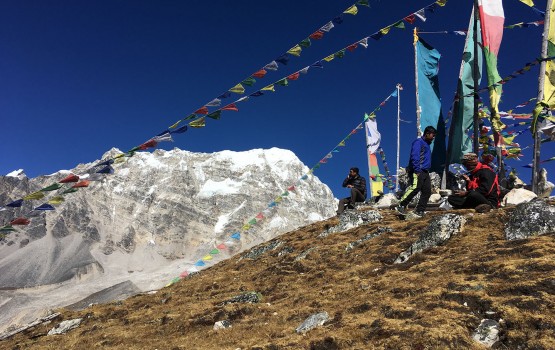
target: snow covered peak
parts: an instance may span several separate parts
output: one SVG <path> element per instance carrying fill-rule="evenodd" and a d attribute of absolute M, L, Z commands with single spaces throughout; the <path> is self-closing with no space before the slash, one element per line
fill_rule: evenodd
<path fill-rule="evenodd" d="M 20 179 L 26 178 L 27 177 L 23 169 L 17 169 L 19 170 L 15 170 L 5 175 L 5 176 L 10 177 L 14 177 Z"/>

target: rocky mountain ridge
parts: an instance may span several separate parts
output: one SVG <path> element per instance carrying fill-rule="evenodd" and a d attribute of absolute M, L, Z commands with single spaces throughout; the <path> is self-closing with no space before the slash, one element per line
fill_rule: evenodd
<path fill-rule="evenodd" d="M 152 153 L 140 152 L 123 163 L 114 165 L 115 174 L 98 177 L 88 188 L 64 196 L 65 201 L 56 206 L 56 210 L 34 216 L 29 226 L 8 235 L 0 241 L 0 323 L 4 330 L 9 325 L 22 324 L 42 315 L 52 308 L 77 302 L 91 294 L 112 288 L 108 294 L 118 296 L 113 287 L 120 284 L 122 296 L 142 291 L 160 288 L 220 243 L 225 242 L 233 232 L 240 231 L 246 220 L 262 212 L 264 217 L 235 241 L 228 254 L 240 251 L 289 230 L 334 215 L 336 202 L 329 188 L 312 175 L 302 178 L 310 170 L 290 151 L 274 149 L 239 152 L 224 151 L 212 154 L 194 153 L 175 149 L 171 151 L 156 150 Z M 0 177 L 0 203 L 5 204 L 59 181 L 70 173 L 81 174 L 91 167 L 94 163 L 80 165 L 74 169 L 28 180 L 19 171 L 16 176 Z M 25 201 L 24 207 L 10 211 L 0 211 L 0 219 L 5 222 L 31 212 L 39 201 Z M 267 205 L 286 190 L 281 202 L 271 207 Z M 102 159 L 108 158 L 119 151 L 111 150 Z M 226 256 L 222 253 L 214 262 Z"/>

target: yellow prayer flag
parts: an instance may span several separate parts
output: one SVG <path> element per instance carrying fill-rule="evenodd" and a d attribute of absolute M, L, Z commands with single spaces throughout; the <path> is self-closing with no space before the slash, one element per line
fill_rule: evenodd
<path fill-rule="evenodd" d="M 202 259 L 202 260 L 207 261 L 211 260 L 214 258 L 210 255 L 205 255 Z"/>
<path fill-rule="evenodd" d="M 241 83 L 239 83 L 228 91 L 233 92 L 239 94 L 243 94 L 245 91 L 245 89 Z"/>
<path fill-rule="evenodd" d="M 42 199 L 45 195 L 43 192 L 39 191 L 32 193 L 24 197 L 23 196 L 23 200 L 35 200 Z"/>
<path fill-rule="evenodd" d="M 300 56 L 302 49 L 299 45 L 296 45 L 288 51 L 286 52 L 288 53 L 295 56 Z"/>
<path fill-rule="evenodd" d="M 205 117 L 202 117 L 189 123 L 190 128 L 191 127 L 198 128 L 204 127 L 206 125 L 205 122 Z"/>
<path fill-rule="evenodd" d="M 358 12 L 358 7 L 357 9 L 356 5 L 352 5 L 352 6 L 348 8 L 348 9 L 343 12 L 343 13 L 347 14 L 356 15 Z"/>
<path fill-rule="evenodd" d="M 527 5 L 531 7 L 535 5 L 534 4 L 533 0 L 519 0 L 522 2 Z"/>
<path fill-rule="evenodd" d="M 333 53 L 332 55 L 330 55 L 323 59 L 327 62 L 329 62 L 333 60 L 335 56 L 334 55 Z"/>
<path fill-rule="evenodd" d="M 343 140 L 337 145 L 340 146 L 345 146 L 345 141 Z"/>
<path fill-rule="evenodd" d="M 261 89 L 261 90 L 266 91 L 270 91 L 275 92 L 274 84 L 270 84 L 272 85 L 269 85 Z"/>
<path fill-rule="evenodd" d="M 174 129 L 175 128 L 180 124 L 182 120 L 180 120 L 178 121 L 169 127 L 170 129 Z"/>
<path fill-rule="evenodd" d="M 380 33 L 384 35 L 388 34 L 391 28 L 390 26 L 388 27 L 386 27 L 380 30 Z"/>
<path fill-rule="evenodd" d="M 436 5 L 437 4 L 440 6 L 445 6 L 447 2 L 447 0 L 440 0 L 436 1 Z M 530 1 L 532 0 L 523 0 L 525 1 Z M 522 0 L 520 0 L 522 1 L 524 1 Z"/>
<path fill-rule="evenodd" d="M 61 196 L 56 196 L 52 198 L 48 201 L 48 204 L 55 205 L 61 204 L 64 200 L 65 199 Z"/>

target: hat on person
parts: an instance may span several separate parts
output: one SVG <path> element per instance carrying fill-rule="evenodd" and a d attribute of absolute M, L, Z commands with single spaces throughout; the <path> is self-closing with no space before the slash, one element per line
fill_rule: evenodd
<path fill-rule="evenodd" d="M 474 153 L 465 153 L 461 159 L 461 163 L 462 163 L 465 165 L 470 165 L 477 164 L 478 160 L 478 156 Z"/>

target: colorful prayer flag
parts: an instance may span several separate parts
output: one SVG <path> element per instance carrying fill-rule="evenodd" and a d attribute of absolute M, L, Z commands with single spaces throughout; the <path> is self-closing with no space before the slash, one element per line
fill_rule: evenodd
<path fill-rule="evenodd" d="M 239 83 L 228 91 L 239 94 L 243 94 L 245 91 L 245 89 L 242 84 Z"/>
<path fill-rule="evenodd" d="M 294 47 L 287 51 L 287 53 L 288 53 L 295 56 L 300 56 L 302 50 L 301 46 L 297 45 L 294 46 Z"/>
<path fill-rule="evenodd" d="M 352 5 L 352 6 L 345 10 L 343 13 L 347 14 L 356 15 L 358 12 L 358 7 L 357 9 L 356 5 Z"/>
<path fill-rule="evenodd" d="M 190 128 L 191 127 L 198 128 L 204 127 L 206 124 L 205 117 L 202 117 L 189 123 Z"/>

